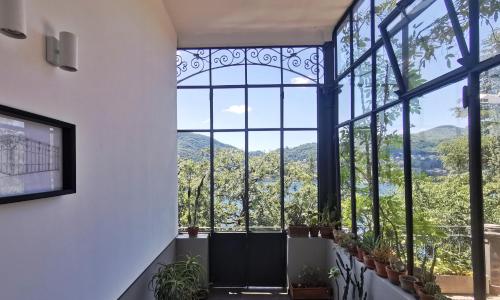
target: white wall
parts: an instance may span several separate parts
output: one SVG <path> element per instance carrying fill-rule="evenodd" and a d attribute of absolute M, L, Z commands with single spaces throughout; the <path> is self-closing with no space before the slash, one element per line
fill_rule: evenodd
<path fill-rule="evenodd" d="M 175 59 L 176 35 L 161 0 L 27 0 L 28 40 L 14 40 L 0 35 L 0 104 L 14 107 L 76 124 L 77 128 L 77 194 L 48 199 L 0 205 L 0 299 L 116 299 L 176 235 L 176 64 Z M 80 38 L 80 72 L 68 73 L 48 65 L 44 60 L 44 34 L 65 30 L 75 32 Z"/>

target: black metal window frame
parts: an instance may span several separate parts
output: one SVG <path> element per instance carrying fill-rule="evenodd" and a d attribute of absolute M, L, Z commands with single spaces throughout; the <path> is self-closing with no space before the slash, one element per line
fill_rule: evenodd
<path fill-rule="evenodd" d="M 376 237 L 380 235 L 379 199 L 378 186 L 378 165 L 376 129 L 377 114 L 398 105 L 403 105 L 403 141 L 406 224 L 406 254 L 409 273 L 413 272 L 414 261 L 413 244 L 413 213 L 410 126 L 410 118 L 409 103 L 412 98 L 419 97 L 453 83 L 468 79 L 463 98 L 464 108 L 468 109 L 469 126 L 468 130 L 469 142 L 469 174 L 471 225 L 472 241 L 471 245 L 475 299 L 486 299 L 486 279 L 484 242 L 484 226 L 482 184 L 481 143 L 480 94 L 479 76 L 482 72 L 500 65 L 500 54 L 482 61 L 480 60 L 479 17 L 479 1 L 469 0 L 469 41 L 468 45 L 459 23 L 453 1 L 445 0 L 434 0 L 444 1 L 462 58 L 457 61 L 461 66 L 412 89 L 407 88 L 406 79 L 398 64 L 394 50 L 390 42 L 390 37 L 405 26 L 423 10 L 413 15 L 405 15 L 406 20 L 388 30 L 387 27 L 416 0 L 402 0 L 397 5 L 381 23 L 377 29 L 375 25 L 375 0 L 370 0 L 370 14 L 371 46 L 354 62 L 352 33 L 354 9 L 362 0 L 355 0 L 335 27 L 332 36 L 335 49 L 337 49 L 337 34 L 347 19 L 350 30 L 350 63 L 347 69 L 338 74 L 338 52 L 334 56 L 334 66 L 335 72 L 334 87 L 337 91 L 341 88 L 340 81 L 351 75 L 351 119 L 338 124 L 339 91 L 334 94 L 335 109 L 333 138 L 335 143 L 334 148 L 336 175 L 335 182 L 339 210 L 342 197 L 340 192 L 339 129 L 348 125 L 351 149 L 350 160 L 350 176 L 352 220 L 352 231 L 356 234 L 356 188 L 353 150 L 354 138 L 353 128 L 354 122 L 367 118 L 371 118 L 371 158 L 374 193 L 373 194 L 373 212 L 374 230 Z M 399 99 L 377 107 L 376 82 L 376 53 L 382 46 L 386 48 L 389 61 L 396 78 L 399 90 L 396 91 Z M 354 70 L 370 57 L 372 64 L 372 110 L 357 117 L 354 113 Z M 380 30 L 381 37 L 376 41 L 376 30 Z M 435 2 L 427 1 L 431 4 Z"/>
<path fill-rule="evenodd" d="M 285 162 L 284 156 L 285 145 L 284 136 L 286 132 L 295 132 L 302 131 L 316 132 L 316 141 L 319 146 L 318 122 L 315 127 L 285 127 L 284 121 L 285 93 L 285 88 L 311 87 L 316 89 L 317 97 L 316 101 L 317 115 L 319 110 L 319 99 L 320 87 L 323 86 L 322 80 L 325 75 L 322 45 L 298 45 L 296 46 L 268 46 L 234 47 L 184 48 L 178 48 L 178 51 L 187 51 L 194 56 L 192 62 L 184 61 L 181 56 L 177 54 L 177 64 L 178 90 L 185 90 L 208 89 L 210 99 L 210 129 L 178 129 L 177 133 L 209 133 L 210 139 L 210 232 L 215 233 L 214 208 L 215 191 L 214 176 L 214 133 L 240 132 L 245 134 L 245 155 L 244 198 L 243 205 L 245 212 L 245 232 L 252 232 L 249 223 L 249 168 L 248 163 L 249 153 L 248 148 L 250 132 L 279 132 L 280 136 L 280 223 L 281 231 L 285 233 Z M 253 88 L 280 88 L 280 127 L 274 128 L 248 128 L 248 91 Z M 241 129 L 214 129 L 214 90 L 225 90 L 243 88 L 245 92 L 245 127 Z M 257 59 L 250 63 L 247 56 L 250 51 L 259 53 L 265 49 L 275 51 L 274 55 L 279 55 L 280 82 L 275 84 L 256 84 L 248 83 L 248 66 L 261 66 L 275 68 L 272 64 L 272 58 Z M 245 84 L 238 84 L 219 85 L 213 83 L 213 70 L 227 67 L 244 66 L 245 72 Z M 182 85 L 183 81 L 200 74 L 208 71 L 208 85 Z M 303 83 L 297 84 L 284 82 L 284 71 L 287 71 L 311 80 L 311 83 Z M 219 60 L 220 66 L 212 67 L 214 51 L 226 51 L 226 55 L 234 55 Z M 301 52 L 308 49 L 315 49 L 315 57 L 293 61 Z M 199 69 L 192 74 L 182 79 L 182 74 L 190 68 Z M 293 68 L 302 67 L 310 71 L 313 76 L 301 73 Z M 237 56 L 238 62 L 234 63 L 235 50 L 245 53 L 243 59 Z M 319 190 L 317 204 L 319 208 Z M 300 50 L 295 52 L 295 48 Z"/>

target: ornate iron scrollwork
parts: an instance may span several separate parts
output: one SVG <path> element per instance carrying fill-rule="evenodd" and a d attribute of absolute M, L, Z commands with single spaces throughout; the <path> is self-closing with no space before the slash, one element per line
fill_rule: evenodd
<path fill-rule="evenodd" d="M 229 48 L 207 49 L 178 50 L 177 55 L 177 82 L 180 83 L 194 76 L 210 70 L 234 66 L 252 65 L 279 68 L 293 73 L 308 79 L 312 82 L 318 82 L 323 76 L 323 55 L 321 47 L 300 48 L 296 47 L 286 47 L 284 48 Z"/>

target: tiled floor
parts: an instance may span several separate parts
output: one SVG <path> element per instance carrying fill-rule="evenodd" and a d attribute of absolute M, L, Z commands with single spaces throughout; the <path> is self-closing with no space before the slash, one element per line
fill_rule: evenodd
<path fill-rule="evenodd" d="M 286 292 L 271 290 L 273 291 L 259 290 L 250 290 L 238 291 L 230 290 L 232 291 L 226 290 L 212 290 L 209 297 L 209 300 L 221 300 L 230 299 L 247 300 L 245 299 L 254 300 L 281 300 L 290 299 Z"/>

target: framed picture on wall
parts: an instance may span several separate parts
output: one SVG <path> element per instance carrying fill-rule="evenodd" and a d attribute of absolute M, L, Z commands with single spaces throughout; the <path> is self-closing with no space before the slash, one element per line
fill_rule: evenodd
<path fill-rule="evenodd" d="M 76 162 L 75 139 L 75 125 L 6 106 L 0 105 L 0 204 L 52 197 L 76 192 Z"/>

